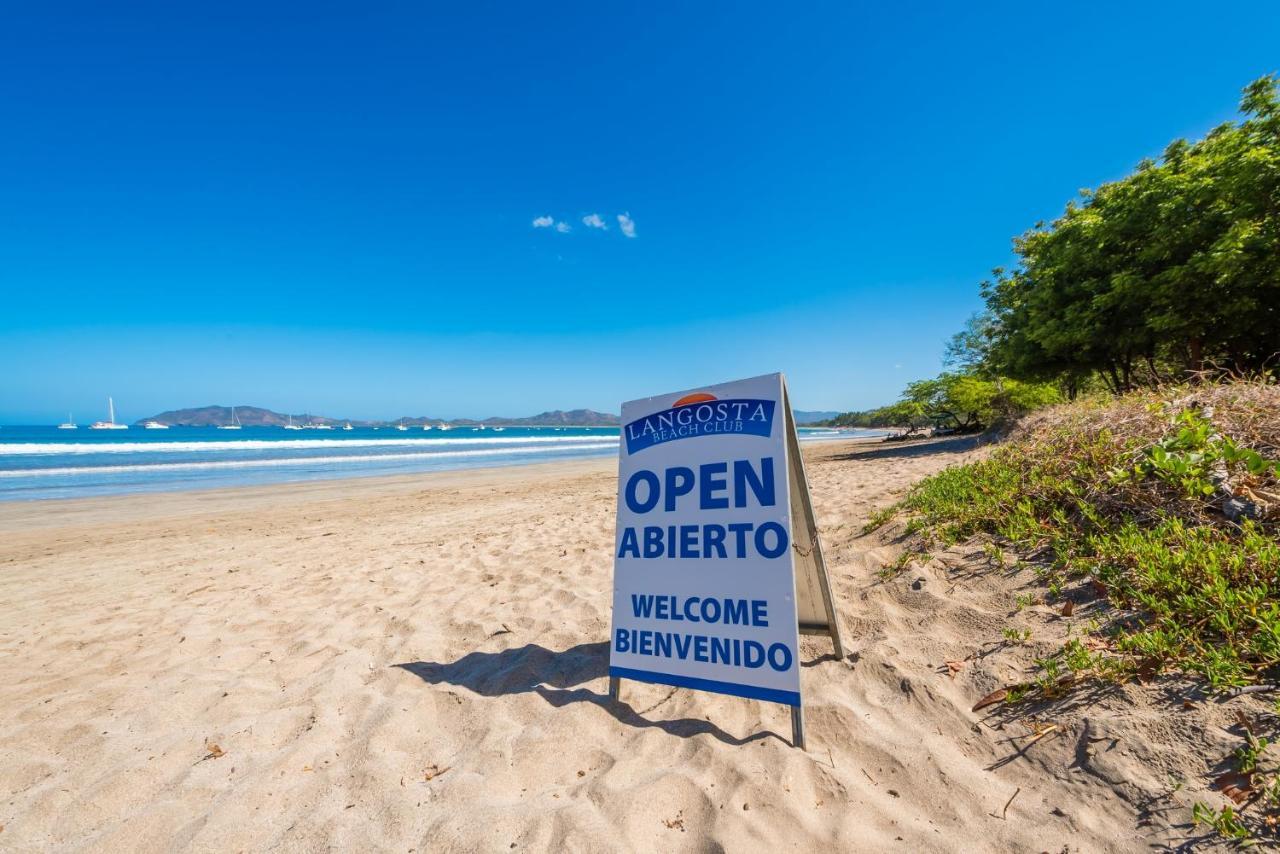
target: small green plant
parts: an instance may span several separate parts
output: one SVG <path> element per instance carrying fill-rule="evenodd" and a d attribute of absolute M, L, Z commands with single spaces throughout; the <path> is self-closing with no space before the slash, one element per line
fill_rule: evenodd
<path fill-rule="evenodd" d="M 1031 690 L 1031 686 L 1027 685 L 1016 685 L 1009 688 L 1004 702 L 1011 705 L 1016 704 L 1024 700 L 1029 694 Z"/>
<path fill-rule="evenodd" d="M 1217 831 L 1220 836 L 1232 840 L 1247 840 L 1250 836 L 1250 832 L 1238 818 L 1234 809 L 1229 805 L 1223 806 L 1221 811 L 1215 811 L 1210 805 L 1200 802 L 1196 802 L 1193 807 L 1193 821 L 1198 825 L 1206 825 Z"/>
<path fill-rule="evenodd" d="M 882 580 L 887 580 L 906 568 L 918 559 L 925 556 L 918 552 L 908 550 L 902 552 L 893 562 L 884 566 L 877 572 L 877 576 Z"/>
<path fill-rule="evenodd" d="M 1006 642 L 1020 645 L 1029 641 L 1032 635 L 1031 629 L 1016 629 L 1011 627 L 1007 627 L 1001 632 Z"/>
<path fill-rule="evenodd" d="M 1020 594 L 1015 597 L 1015 602 L 1016 610 L 1021 610 L 1037 604 L 1037 597 L 1032 594 Z"/>
<path fill-rule="evenodd" d="M 864 525 L 860 532 L 864 535 L 868 534 L 882 527 L 895 517 L 899 509 L 896 504 L 877 510 Z"/>
<path fill-rule="evenodd" d="M 1236 749 L 1235 754 L 1239 764 L 1239 770 L 1243 773 L 1251 773 L 1257 769 L 1259 758 L 1269 745 L 1269 740 L 1264 737 L 1250 735 L 1246 745 Z"/>

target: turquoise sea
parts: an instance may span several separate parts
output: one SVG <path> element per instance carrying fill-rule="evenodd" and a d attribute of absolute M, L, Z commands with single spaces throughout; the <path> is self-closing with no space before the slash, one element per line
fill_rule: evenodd
<path fill-rule="evenodd" d="M 403 432 L 389 427 L 322 430 L 287 430 L 277 427 L 245 427 L 238 431 L 190 427 L 149 430 L 138 427 L 113 431 L 63 430 L 50 426 L 0 426 L 0 501 L 66 498 L 138 492 L 216 488 L 349 477 L 463 469 L 617 455 L 619 436 L 618 427 L 508 427 L 502 430 L 458 427 L 448 431 L 412 429 Z M 800 428 L 801 441 L 883 435 L 882 431 L 836 431 L 823 428 Z"/>

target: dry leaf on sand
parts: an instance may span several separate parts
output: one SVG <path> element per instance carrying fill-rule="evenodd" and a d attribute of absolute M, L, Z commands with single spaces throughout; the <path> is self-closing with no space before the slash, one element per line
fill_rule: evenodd
<path fill-rule="evenodd" d="M 1252 775 L 1240 772 L 1228 772 L 1216 778 L 1215 784 L 1220 790 L 1225 795 L 1238 805 L 1245 803 L 1253 795 Z"/>
<path fill-rule="evenodd" d="M 1008 688 L 1001 688 L 992 692 L 981 699 L 973 706 L 971 711 L 976 712 L 986 707 L 1000 703 L 1008 696 Z"/>

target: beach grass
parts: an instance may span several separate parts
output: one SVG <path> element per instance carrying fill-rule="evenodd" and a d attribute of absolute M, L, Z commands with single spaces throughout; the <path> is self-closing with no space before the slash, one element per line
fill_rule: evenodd
<path fill-rule="evenodd" d="M 997 553 L 1006 546 L 1038 573 L 1046 602 L 1069 613 L 1077 601 L 1103 600 L 1105 615 L 1085 635 L 1069 638 L 1057 652 L 1036 660 L 1035 678 L 1010 688 L 1005 702 L 1053 698 L 1093 680 L 1151 679 L 1173 671 L 1199 678 L 1209 694 L 1226 695 L 1280 684 L 1280 387 L 1266 383 L 1232 383 L 1140 393 L 1055 407 L 1026 419 L 984 460 L 947 469 L 918 483 L 901 502 L 872 520 L 871 527 L 905 516 L 916 556 L 980 536 Z M 1280 775 L 1262 779 L 1256 755 L 1241 759 L 1240 771 L 1272 811 L 1280 807 Z M 1239 813 L 1200 808 L 1198 818 L 1233 839 L 1251 828 Z M 1257 755 L 1268 745 L 1250 731 L 1247 748 Z"/>

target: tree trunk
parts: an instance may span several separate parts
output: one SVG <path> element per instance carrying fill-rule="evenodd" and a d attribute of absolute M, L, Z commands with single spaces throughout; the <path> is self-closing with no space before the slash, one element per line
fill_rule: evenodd
<path fill-rule="evenodd" d="M 1113 394 L 1118 395 L 1122 393 L 1122 385 L 1121 380 L 1114 363 L 1107 363 L 1107 373 L 1110 377 L 1109 389 Z M 1107 380 L 1104 375 L 1104 382 Z"/>
<path fill-rule="evenodd" d="M 1163 384 L 1163 380 L 1156 367 L 1152 356 L 1149 352 L 1145 357 L 1146 364 L 1154 382 L 1157 386 Z"/>

